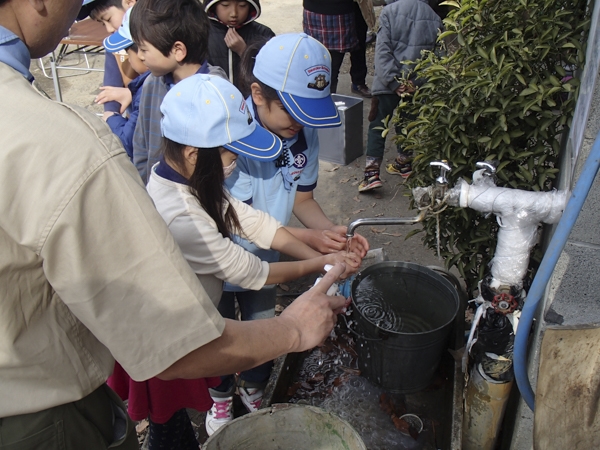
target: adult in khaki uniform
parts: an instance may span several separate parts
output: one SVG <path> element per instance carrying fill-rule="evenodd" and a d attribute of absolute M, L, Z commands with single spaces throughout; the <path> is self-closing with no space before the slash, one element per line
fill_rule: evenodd
<path fill-rule="evenodd" d="M 327 336 L 335 322 L 334 310 L 343 306 L 343 301 L 324 295 L 329 284 L 344 270 L 341 265 L 333 269 L 316 288 L 299 298 L 278 318 L 248 322 L 223 320 L 178 249 L 162 218 L 158 215 L 117 137 L 94 114 L 50 100 L 32 87 L 29 60 L 49 53 L 66 33 L 81 5 L 81 0 L 0 0 L 0 276 L 0 449 L 71 449 L 138 448 L 135 434 L 123 408 L 105 384 L 116 358 L 134 379 L 143 380 L 156 376 L 165 379 L 213 376 L 247 369 L 290 351 L 301 351 L 317 345 Z"/>

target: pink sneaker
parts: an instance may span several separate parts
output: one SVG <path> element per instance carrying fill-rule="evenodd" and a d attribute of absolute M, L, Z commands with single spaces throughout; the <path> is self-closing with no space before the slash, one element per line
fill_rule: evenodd
<path fill-rule="evenodd" d="M 206 414 L 205 426 L 208 436 L 210 436 L 216 432 L 219 428 L 233 420 L 233 396 L 220 398 L 211 396 L 214 402 L 212 407 Z"/>
<path fill-rule="evenodd" d="M 239 387 L 238 391 L 243 404 L 249 412 L 253 412 L 259 409 L 262 402 L 264 391 L 264 389 Z"/>

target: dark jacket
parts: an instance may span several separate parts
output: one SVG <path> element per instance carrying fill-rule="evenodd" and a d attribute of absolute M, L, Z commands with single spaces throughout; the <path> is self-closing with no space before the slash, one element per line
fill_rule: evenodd
<path fill-rule="evenodd" d="M 379 18 L 380 28 L 377 34 L 375 54 L 375 75 L 371 90 L 374 95 L 385 94 L 391 94 L 400 86 L 396 78 L 411 70 L 411 66 L 406 65 L 401 62 L 407 60 L 413 61 L 421 58 L 421 50 L 431 50 L 435 48 L 438 32 L 442 27 L 442 20 L 429 5 L 427 0 L 388 0 L 388 5 L 383 8 Z"/>
<path fill-rule="evenodd" d="M 239 88 L 239 69 L 240 57 L 228 48 L 224 40 L 228 27 L 219 21 L 214 11 L 214 6 L 221 0 L 204 0 L 205 11 L 211 20 L 211 28 L 209 36 L 209 52 L 208 61 L 211 65 L 221 67 L 226 73 L 230 81 Z M 245 23 L 240 27 L 236 29 L 238 33 L 244 40 L 247 46 L 259 40 L 268 40 L 276 35 L 270 28 L 254 21 L 260 16 L 261 10 L 259 0 L 247 0 L 251 7 L 251 11 Z"/>
<path fill-rule="evenodd" d="M 132 94 L 132 101 L 130 106 L 129 117 L 126 118 L 119 114 L 113 115 L 107 119 L 107 123 L 111 129 L 120 139 L 131 161 L 133 157 L 133 137 L 139 113 L 139 107 L 141 96 L 143 83 L 151 72 L 147 71 L 134 79 L 127 86 Z"/>

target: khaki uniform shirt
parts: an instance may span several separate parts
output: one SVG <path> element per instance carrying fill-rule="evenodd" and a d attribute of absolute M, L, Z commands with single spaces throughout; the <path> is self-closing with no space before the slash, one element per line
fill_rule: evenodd
<path fill-rule="evenodd" d="M 144 380 L 154 376 L 191 351 L 220 336 L 224 327 L 224 322 L 182 255 L 161 217 L 156 211 L 134 167 L 129 161 L 118 139 L 101 120 L 89 112 L 52 101 L 36 91 L 22 75 L 0 62 L 0 288 L 0 417 L 33 412 L 80 399 L 104 383 L 112 371 L 115 357 L 134 380 Z"/>

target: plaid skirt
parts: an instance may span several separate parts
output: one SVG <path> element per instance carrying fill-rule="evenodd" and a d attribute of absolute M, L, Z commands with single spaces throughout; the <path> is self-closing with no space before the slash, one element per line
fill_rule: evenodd
<path fill-rule="evenodd" d="M 303 29 L 306 34 L 318 40 L 330 51 L 347 52 L 354 50 L 359 44 L 356 30 L 355 15 L 354 13 L 338 15 L 327 15 L 315 13 L 304 9 L 303 14 Z"/>

